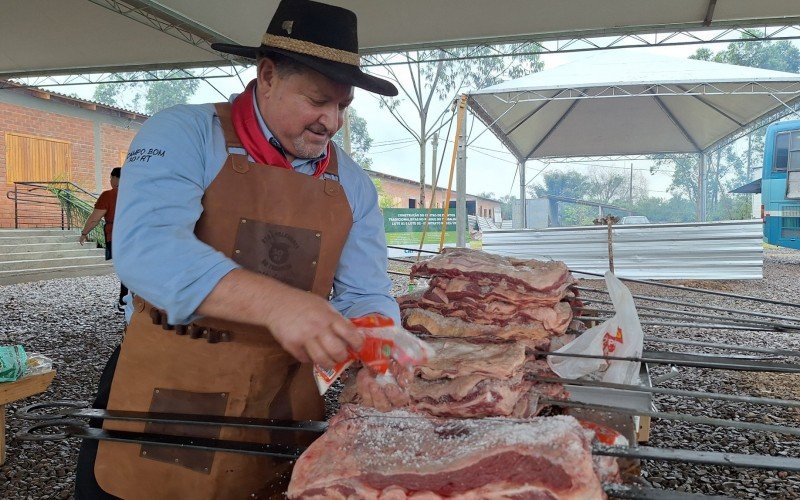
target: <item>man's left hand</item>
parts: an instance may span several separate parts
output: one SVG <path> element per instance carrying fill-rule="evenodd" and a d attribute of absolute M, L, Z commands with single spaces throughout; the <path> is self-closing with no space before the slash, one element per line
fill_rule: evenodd
<path fill-rule="evenodd" d="M 393 361 L 385 375 L 380 375 L 375 373 L 367 367 L 362 367 L 356 377 L 356 385 L 357 391 L 361 398 L 361 404 L 373 407 L 380 411 L 385 412 L 395 408 L 403 407 L 409 404 L 410 399 L 405 389 L 409 384 L 413 375 L 412 370 L 403 367 Z"/>

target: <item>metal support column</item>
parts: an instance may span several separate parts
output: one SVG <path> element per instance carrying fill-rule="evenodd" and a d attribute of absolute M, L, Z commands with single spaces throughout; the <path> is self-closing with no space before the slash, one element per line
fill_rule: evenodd
<path fill-rule="evenodd" d="M 706 174 L 705 157 L 705 153 L 701 152 L 699 156 L 698 169 L 698 199 L 697 203 L 698 211 L 698 221 L 703 222 L 706 220 L 706 185 L 705 178 Z"/>
<path fill-rule="evenodd" d="M 520 181 L 520 207 L 521 215 L 522 229 L 527 229 L 527 221 L 526 198 L 526 187 L 525 164 L 525 160 L 519 162 L 518 166 Z"/>
<path fill-rule="evenodd" d="M 456 187 L 457 196 L 456 203 L 456 218 L 457 240 L 457 247 L 462 248 L 466 246 L 466 237 L 468 229 L 467 224 L 468 219 L 466 209 L 466 121 L 467 109 L 462 115 L 462 120 L 459 138 L 456 169 L 457 176 Z"/>

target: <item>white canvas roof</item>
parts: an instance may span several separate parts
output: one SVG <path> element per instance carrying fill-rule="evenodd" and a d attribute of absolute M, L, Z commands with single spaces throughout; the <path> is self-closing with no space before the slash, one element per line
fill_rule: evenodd
<path fill-rule="evenodd" d="M 555 68 L 471 93 L 469 102 L 472 109 L 520 160 L 532 158 L 634 155 L 656 153 L 698 153 L 758 120 L 782 110 L 800 97 L 800 75 L 710 62 L 665 57 L 642 51 L 620 58 L 618 51 L 594 54 Z"/>
<path fill-rule="evenodd" d="M 277 4 L 277 0 L 4 0 L 0 6 L 0 77 L 130 70 L 143 68 L 178 67 L 227 64 L 225 60 L 208 48 L 210 41 L 229 41 L 257 45 Z M 472 43 L 607 35 L 703 28 L 702 23 L 713 6 L 712 28 L 732 24 L 797 24 L 800 19 L 800 2 L 793 0 L 516 0 L 330 0 L 358 12 L 361 47 L 364 53 L 400 50 L 417 47 L 450 46 Z"/>

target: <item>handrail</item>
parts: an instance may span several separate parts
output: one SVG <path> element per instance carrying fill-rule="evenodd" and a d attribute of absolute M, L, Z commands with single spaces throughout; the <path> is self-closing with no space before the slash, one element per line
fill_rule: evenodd
<path fill-rule="evenodd" d="M 98 196 L 69 181 L 16 181 L 14 185 L 14 190 L 6 193 L 6 197 L 14 202 L 15 229 L 24 224 L 38 227 L 59 226 L 63 229 L 71 229 L 75 227 L 82 227 L 93 210 L 94 203 Z M 97 225 L 90 233 L 90 238 L 102 246 L 106 244 L 102 226 Z M 45 207 L 49 205 L 55 205 L 60 207 L 58 211 Z"/>

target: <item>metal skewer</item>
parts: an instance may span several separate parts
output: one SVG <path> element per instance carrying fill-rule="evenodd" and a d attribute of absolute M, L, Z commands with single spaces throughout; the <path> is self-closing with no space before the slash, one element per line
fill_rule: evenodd
<path fill-rule="evenodd" d="M 729 330 L 752 331 L 775 331 L 774 329 L 757 326 L 750 327 L 718 323 L 714 324 L 710 323 L 695 323 L 677 322 L 640 320 L 641 325 L 662 326 L 675 326 L 691 328 L 718 329 Z M 611 316 L 604 317 L 594 316 L 576 316 L 572 319 L 591 321 L 604 321 L 611 318 Z"/>
<path fill-rule="evenodd" d="M 737 421 L 708 417 L 703 417 L 686 414 L 619 407 L 548 398 L 539 398 L 538 403 L 545 405 L 595 410 L 634 416 L 646 416 L 659 419 L 692 423 L 717 427 L 740 429 L 775 433 L 796 436 L 800 436 L 800 428 L 750 422 Z"/>
<path fill-rule="evenodd" d="M 645 335 L 643 340 L 652 342 L 659 343 L 705 347 L 757 353 L 779 356 L 785 356 L 800 357 L 800 351 L 781 349 L 762 348 L 752 347 L 745 347 L 737 345 L 699 341 L 676 339 L 670 339 Z"/>
<path fill-rule="evenodd" d="M 632 294 L 632 298 L 648 301 L 701 309 L 713 310 L 728 313 L 733 313 L 745 315 L 749 315 L 779 320 L 800 322 L 800 317 L 775 315 L 773 314 L 751 311 L 747 311 L 729 308 L 725 308 L 705 305 L 700 305 L 692 303 L 674 300 L 655 297 Z M 595 293 L 607 295 L 609 294 L 606 290 L 583 287 L 574 287 L 578 290 L 585 292 Z M 583 302 L 591 302 L 591 298 L 587 299 L 581 298 Z"/>
<path fill-rule="evenodd" d="M 641 310 L 671 313 L 680 313 L 681 315 L 707 319 L 721 319 L 725 321 L 742 321 L 751 324 L 756 324 L 789 329 L 800 329 L 800 324 L 777 323 L 744 318 L 736 318 L 728 316 L 721 317 L 718 315 L 705 314 L 693 311 L 688 311 L 677 309 L 660 308 L 651 306 L 637 305 L 637 310 Z M 594 304 L 614 305 L 611 301 L 595 299 L 585 299 L 581 298 L 582 302 Z M 640 313 L 640 316 L 644 315 Z"/>
<path fill-rule="evenodd" d="M 774 300 L 757 297 L 735 294 L 711 290 L 707 290 L 679 285 L 666 284 L 652 281 L 621 277 L 615 275 L 619 280 L 630 282 L 677 290 L 701 293 L 732 298 L 741 299 L 790 307 L 800 308 L 800 304 Z M 602 277 L 604 274 L 575 270 L 570 270 L 571 273 Z"/>
<path fill-rule="evenodd" d="M 775 406 L 794 408 L 800 408 L 800 401 L 726 394 L 698 391 L 694 391 L 657 387 L 649 387 L 640 385 L 612 383 L 599 381 L 572 379 L 567 379 L 556 377 L 532 376 L 526 376 L 526 380 L 530 380 L 538 382 L 591 387 L 597 387 L 644 393 L 672 395 L 682 397 L 689 397 L 699 399 L 704 399 L 728 401 Z"/>

